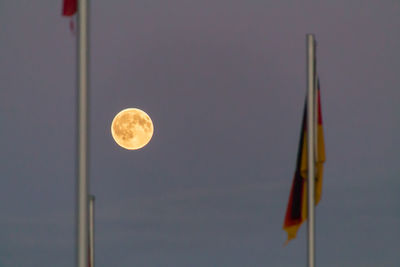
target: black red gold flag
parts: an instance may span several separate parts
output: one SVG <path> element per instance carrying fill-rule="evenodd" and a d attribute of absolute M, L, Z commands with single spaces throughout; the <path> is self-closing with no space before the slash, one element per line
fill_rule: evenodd
<path fill-rule="evenodd" d="M 283 228 L 287 233 L 288 235 L 286 243 L 295 238 L 298 230 L 302 224 L 307 218 L 307 174 L 308 170 L 307 155 L 307 129 L 306 125 L 307 109 L 307 103 L 305 103 L 302 122 L 299 145 L 297 155 L 297 159 L 295 172 L 292 185 L 286 212 Z M 318 81 L 317 100 L 317 130 L 316 147 L 315 166 L 316 170 L 315 175 L 315 205 L 317 205 L 321 199 L 322 189 L 323 168 L 323 164 L 325 161 L 325 151 L 322 118 L 319 83 Z"/>

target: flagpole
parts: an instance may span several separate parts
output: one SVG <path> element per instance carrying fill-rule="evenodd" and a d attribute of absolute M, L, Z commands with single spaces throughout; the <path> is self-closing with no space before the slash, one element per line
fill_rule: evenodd
<path fill-rule="evenodd" d="M 93 267 L 95 266 L 94 261 L 94 249 L 95 251 L 94 244 L 94 207 L 95 197 L 94 195 L 90 195 L 89 200 L 89 242 L 90 246 L 89 253 L 90 263 L 89 267 Z"/>
<path fill-rule="evenodd" d="M 88 72 L 89 49 L 88 40 L 88 0 L 78 0 L 78 36 L 77 40 L 78 74 L 78 104 L 78 119 L 77 117 L 78 123 L 77 154 L 78 158 L 77 183 L 77 226 L 76 233 L 77 259 L 76 257 L 78 267 L 86 267 L 88 264 L 88 189 L 89 185 L 88 172 L 88 164 L 89 160 L 88 147 L 89 146 L 88 141 L 88 108 L 89 101 L 88 92 L 88 83 L 89 85 Z"/>
<path fill-rule="evenodd" d="M 307 34 L 306 38 L 307 48 L 307 144 L 308 166 L 308 180 L 307 178 L 308 186 L 308 258 L 308 267 L 315 267 L 315 215 L 314 211 L 315 197 L 315 183 L 314 176 L 315 178 L 314 161 L 314 134 L 315 134 L 314 130 L 315 126 L 314 121 L 314 109 L 315 69 L 315 64 L 314 55 L 315 57 L 314 34 Z"/>

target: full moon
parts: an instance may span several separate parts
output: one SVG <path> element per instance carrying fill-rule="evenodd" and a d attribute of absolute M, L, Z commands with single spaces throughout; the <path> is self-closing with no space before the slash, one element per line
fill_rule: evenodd
<path fill-rule="evenodd" d="M 117 144 L 126 149 L 130 150 L 134 150 L 139 149 L 145 146 L 151 140 L 153 133 L 153 124 L 151 118 L 143 111 L 139 109 L 133 108 L 128 108 L 119 112 L 114 118 L 111 125 L 111 133 L 113 138 Z"/>

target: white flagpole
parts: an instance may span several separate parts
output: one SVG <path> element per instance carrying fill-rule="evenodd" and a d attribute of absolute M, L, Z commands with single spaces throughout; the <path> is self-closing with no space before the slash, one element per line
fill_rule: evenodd
<path fill-rule="evenodd" d="M 308 267 L 315 267 L 315 215 L 314 211 L 315 197 L 315 172 L 314 168 L 315 164 L 314 149 L 314 136 L 315 132 L 314 115 L 314 109 L 315 69 L 315 63 L 314 59 L 315 53 L 315 43 L 313 34 L 307 34 L 306 38 L 307 48 L 307 144 L 308 166 L 308 191 L 307 189 L 308 195 Z"/>
<path fill-rule="evenodd" d="M 94 215 L 95 197 L 94 195 L 90 195 L 89 200 L 89 238 L 90 250 L 89 248 L 90 267 L 94 267 L 95 266 L 94 259 L 94 249 L 95 251 L 94 242 Z"/>
<path fill-rule="evenodd" d="M 88 86 L 89 82 L 88 75 L 89 47 L 88 42 L 88 15 L 89 11 L 88 4 L 88 0 L 78 0 L 77 15 L 78 13 L 78 36 L 77 40 L 78 66 L 78 115 L 77 119 L 78 127 L 77 153 L 78 158 L 77 183 L 77 227 L 76 231 L 77 237 L 76 241 L 77 249 L 77 267 L 87 267 L 88 263 L 88 189 L 89 185 L 88 170 L 89 155 L 88 150 L 89 145 L 88 142 L 88 118 L 89 120 L 88 111 L 89 98 L 88 95 Z"/>

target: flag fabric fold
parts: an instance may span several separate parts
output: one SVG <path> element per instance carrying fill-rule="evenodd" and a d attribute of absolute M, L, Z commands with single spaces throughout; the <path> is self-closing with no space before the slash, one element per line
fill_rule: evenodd
<path fill-rule="evenodd" d="M 307 113 L 307 103 L 305 103 L 302 122 L 297 158 L 296 167 L 288 203 L 284 221 L 283 229 L 287 232 L 287 239 L 286 244 L 291 240 L 295 238 L 298 230 L 302 224 L 307 218 L 307 174 L 308 170 L 307 149 L 307 127 L 306 123 Z M 323 164 L 325 161 L 325 152 L 323 131 L 322 118 L 320 95 L 319 80 L 317 86 L 317 137 L 315 141 L 316 145 L 315 168 L 315 205 L 317 205 L 321 199 L 322 189 L 323 168 Z"/>

